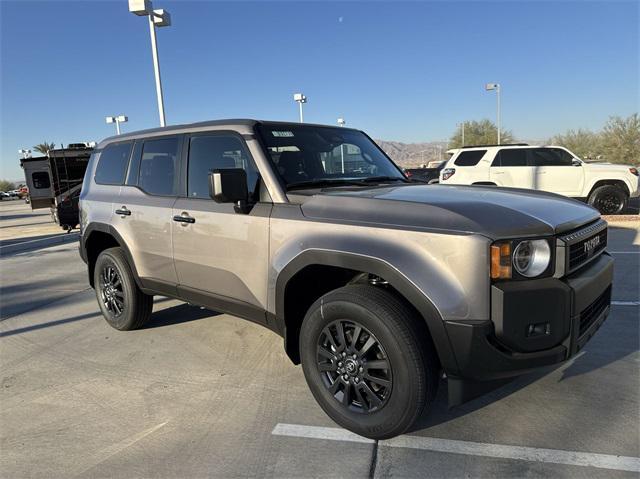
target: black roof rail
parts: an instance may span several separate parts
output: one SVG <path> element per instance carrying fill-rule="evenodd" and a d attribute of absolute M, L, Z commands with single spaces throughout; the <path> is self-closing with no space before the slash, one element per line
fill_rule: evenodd
<path fill-rule="evenodd" d="M 471 148 L 490 147 L 511 146 L 530 146 L 529 144 L 525 143 L 512 143 L 508 144 L 502 144 L 498 145 L 498 144 L 477 145 L 466 145 L 459 148 L 460 149 Z"/>

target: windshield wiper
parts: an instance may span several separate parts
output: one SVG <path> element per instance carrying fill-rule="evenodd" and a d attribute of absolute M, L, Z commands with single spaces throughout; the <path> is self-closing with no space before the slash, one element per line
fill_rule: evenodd
<path fill-rule="evenodd" d="M 401 181 L 406 182 L 406 179 L 398 177 L 380 176 L 376 177 L 352 178 L 339 178 L 319 179 L 309 180 L 291 183 L 287 185 L 287 190 L 299 188 L 312 187 L 339 186 L 360 186 L 367 185 L 371 183 L 378 183 L 388 181 Z"/>
<path fill-rule="evenodd" d="M 391 181 L 400 181 L 405 182 L 409 181 L 405 178 L 400 177 L 383 176 L 379 176 L 375 177 L 368 177 L 356 180 L 362 183 L 375 183 Z"/>
<path fill-rule="evenodd" d="M 362 182 L 349 179 L 316 179 L 314 180 L 309 180 L 291 183 L 287 185 L 287 190 L 299 188 L 312 187 L 337 186 L 362 186 Z"/>

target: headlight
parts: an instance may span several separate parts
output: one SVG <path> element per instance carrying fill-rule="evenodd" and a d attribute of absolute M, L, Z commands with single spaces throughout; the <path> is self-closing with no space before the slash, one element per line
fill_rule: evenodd
<path fill-rule="evenodd" d="M 526 240 L 518 243 L 514 250 L 512 263 L 514 268 L 520 275 L 531 278 L 538 276 L 547 270 L 551 259 L 551 251 L 549 244 L 546 240 Z"/>
<path fill-rule="evenodd" d="M 548 272 L 553 255 L 548 240 L 542 239 L 536 240 L 513 240 L 499 241 L 492 244 L 490 250 L 490 277 L 495 280 L 516 279 L 532 278 L 540 276 Z"/>

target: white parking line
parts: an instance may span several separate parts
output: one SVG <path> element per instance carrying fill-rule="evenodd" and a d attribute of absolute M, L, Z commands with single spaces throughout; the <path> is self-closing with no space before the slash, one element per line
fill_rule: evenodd
<path fill-rule="evenodd" d="M 611 303 L 612 305 L 627 306 L 638 306 L 640 305 L 640 301 L 612 301 Z"/>
<path fill-rule="evenodd" d="M 475 456 L 498 458 L 580 466 L 623 471 L 640 472 L 640 458 L 634 457 L 539 448 L 482 443 L 415 436 L 400 436 L 389 440 L 378 441 L 379 446 L 386 447 L 406 448 Z M 374 441 L 361 437 L 343 429 L 278 423 L 272 432 L 273 435 L 366 443 L 373 443 Z"/>

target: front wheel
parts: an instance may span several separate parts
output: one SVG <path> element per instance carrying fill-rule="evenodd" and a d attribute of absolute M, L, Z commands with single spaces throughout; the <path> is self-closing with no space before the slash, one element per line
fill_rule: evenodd
<path fill-rule="evenodd" d="M 628 202 L 628 194 L 620 188 L 612 185 L 603 185 L 594 190 L 589 197 L 588 203 L 599 211 L 602 215 L 613 215 L 622 213 L 626 207 Z"/>
<path fill-rule="evenodd" d="M 438 363 L 424 327 L 412 309 L 395 295 L 385 289 L 364 285 L 351 285 L 333 291 L 325 295 L 312 305 L 303 322 L 300 335 L 300 355 L 305 377 L 313 395 L 325 412 L 338 424 L 360 435 L 374 439 L 385 439 L 401 434 L 411 427 L 435 396 L 438 382 Z"/>
<path fill-rule="evenodd" d="M 143 293 L 137 286 L 130 266 L 121 248 L 117 247 L 107 249 L 101 252 L 96 261 L 94 272 L 94 284 L 99 305 L 103 315 L 109 325 L 118 330 L 130 330 L 142 327 L 151 315 L 153 304 L 153 296 Z"/>

